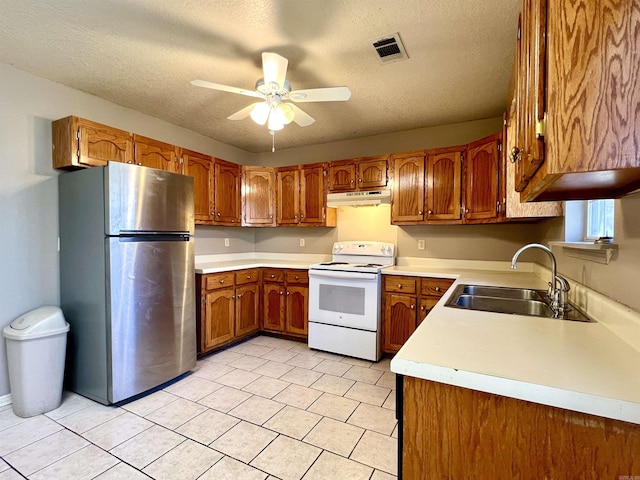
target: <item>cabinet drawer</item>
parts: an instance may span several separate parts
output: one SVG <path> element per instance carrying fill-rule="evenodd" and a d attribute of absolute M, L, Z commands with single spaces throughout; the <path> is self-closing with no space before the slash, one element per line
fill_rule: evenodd
<path fill-rule="evenodd" d="M 250 269 L 238 271 L 235 274 L 235 281 L 236 285 L 240 285 L 257 282 L 259 279 L 259 271 L 256 267 L 256 269 Z"/>
<path fill-rule="evenodd" d="M 384 290 L 388 292 L 392 292 L 405 293 L 411 294 L 416 293 L 416 284 L 418 279 L 411 277 L 405 277 L 389 275 L 384 277 Z"/>
<path fill-rule="evenodd" d="M 442 296 L 451 285 L 453 284 L 454 280 L 450 279 L 432 278 L 421 278 L 421 295 Z"/>
<path fill-rule="evenodd" d="M 234 272 L 229 272 L 227 273 L 213 274 L 209 274 L 205 276 L 205 290 L 211 290 L 232 286 L 234 285 Z"/>
<path fill-rule="evenodd" d="M 287 284 L 308 284 L 308 271 L 304 270 L 286 270 L 286 280 Z"/>
<path fill-rule="evenodd" d="M 281 283 L 284 282 L 285 276 L 285 269 L 263 268 L 263 281 L 270 282 L 277 282 Z"/>

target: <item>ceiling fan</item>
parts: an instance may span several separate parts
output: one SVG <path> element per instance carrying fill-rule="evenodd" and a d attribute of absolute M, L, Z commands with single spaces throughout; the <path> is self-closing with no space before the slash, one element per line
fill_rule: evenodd
<path fill-rule="evenodd" d="M 280 55 L 270 52 L 262 52 L 263 77 L 257 80 L 254 91 L 200 80 L 191 80 L 192 85 L 258 98 L 263 100 L 252 104 L 227 117 L 231 120 L 240 120 L 250 116 L 254 122 L 260 125 L 267 125 L 271 135 L 293 121 L 301 127 L 309 126 L 314 123 L 315 119 L 291 102 L 299 103 L 308 102 L 348 101 L 352 93 L 346 86 L 298 90 L 292 90 L 291 84 L 286 80 L 288 60 Z"/>

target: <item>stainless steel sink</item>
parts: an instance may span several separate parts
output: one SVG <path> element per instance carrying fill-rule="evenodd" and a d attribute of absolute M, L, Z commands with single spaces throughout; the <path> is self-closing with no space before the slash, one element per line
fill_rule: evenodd
<path fill-rule="evenodd" d="M 545 292 L 541 290 L 475 285 L 462 285 L 457 286 L 445 305 L 449 307 L 500 313 L 543 317 L 588 322 L 593 321 L 574 306 L 570 304 L 568 309 L 561 317 L 557 317 L 549 305 L 549 301 Z"/>
<path fill-rule="evenodd" d="M 477 296 L 494 297 L 509 299 L 537 300 L 542 301 L 545 294 L 544 291 L 537 291 L 532 289 L 501 287 L 477 285 L 463 285 L 462 294 Z"/>
<path fill-rule="evenodd" d="M 456 300 L 455 305 L 463 308 L 500 313 L 505 313 L 548 317 L 553 317 L 553 312 L 547 304 L 539 300 L 504 298 L 462 294 Z"/>

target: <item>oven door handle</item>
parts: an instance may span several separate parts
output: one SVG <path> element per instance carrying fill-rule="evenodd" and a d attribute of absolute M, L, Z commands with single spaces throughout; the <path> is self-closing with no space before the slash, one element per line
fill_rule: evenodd
<path fill-rule="evenodd" d="M 368 281 L 378 281 L 379 275 L 375 273 L 355 272 L 332 271 L 322 270 L 309 270 L 309 276 L 323 277 L 328 278 L 348 279 L 352 279 Z"/>

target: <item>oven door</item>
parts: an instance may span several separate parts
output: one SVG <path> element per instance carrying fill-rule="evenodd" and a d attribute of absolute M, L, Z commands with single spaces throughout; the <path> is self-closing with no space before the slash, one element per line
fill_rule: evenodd
<path fill-rule="evenodd" d="M 309 321 L 319 323 L 371 331 L 378 331 L 380 322 L 380 293 L 381 277 L 379 273 L 366 273 L 320 270 L 309 270 Z"/>

